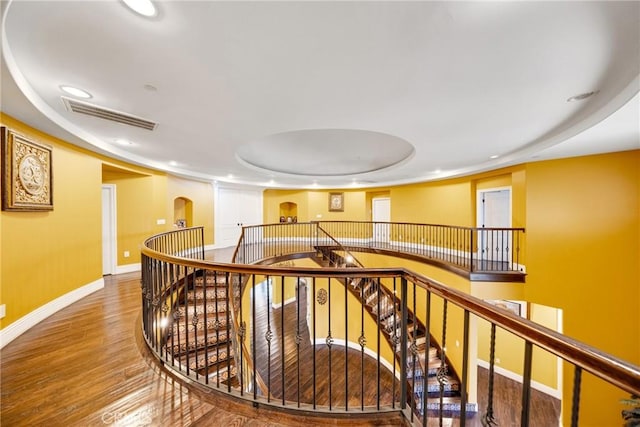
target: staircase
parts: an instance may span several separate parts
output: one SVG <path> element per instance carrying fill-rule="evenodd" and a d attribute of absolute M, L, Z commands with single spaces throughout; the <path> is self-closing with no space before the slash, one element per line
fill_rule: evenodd
<path fill-rule="evenodd" d="M 207 381 L 237 387 L 236 370 L 233 345 L 229 338 L 232 333 L 230 322 L 229 304 L 227 292 L 227 279 L 225 275 L 204 274 L 199 271 L 185 281 L 187 283 L 178 294 L 178 298 L 172 312 L 173 322 L 165 339 L 165 346 L 167 353 L 172 354 L 175 362 L 188 372 L 194 373 L 198 376 L 205 376 Z"/>
<path fill-rule="evenodd" d="M 426 371 L 427 378 L 427 413 L 432 412 L 434 416 L 442 409 L 445 415 L 453 417 L 461 411 L 461 395 L 459 378 L 446 359 L 442 360 L 442 353 L 432 336 L 429 340 L 429 351 L 425 351 L 427 347 L 427 332 L 423 323 L 408 309 L 407 322 L 407 347 L 406 354 L 407 390 L 414 390 L 408 398 L 408 404 L 412 406 L 420 417 L 425 414 L 422 406 Z M 390 346 L 395 349 L 395 355 L 398 362 L 402 362 L 401 335 L 402 320 L 400 300 L 390 291 L 374 279 L 356 279 L 345 285 L 353 295 L 364 300 L 366 310 L 379 323 Z M 316 262 L 323 267 L 334 266 L 347 266 L 346 260 L 335 251 L 344 249 L 336 247 L 318 246 Z M 475 404 L 467 404 L 467 414 L 471 417 L 476 410 Z"/>

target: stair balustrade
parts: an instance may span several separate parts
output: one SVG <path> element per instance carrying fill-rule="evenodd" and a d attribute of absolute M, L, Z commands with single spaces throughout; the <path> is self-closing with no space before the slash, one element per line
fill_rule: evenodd
<path fill-rule="evenodd" d="M 485 425 L 501 424 L 494 411 L 495 345 L 501 345 L 495 331 L 505 331 L 521 339 L 524 344 L 522 360 L 522 403 L 517 423 L 530 425 L 534 353 L 533 346 L 562 360 L 576 372 L 573 400 L 564 410 L 571 411 L 572 425 L 578 425 L 581 393 L 616 387 L 621 398 L 640 393 L 640 368 L 451 287 L 402 268 L 363 268 L 352 254 L 360 246 L 374 224 L 358 225 L 354 237 L 348 236 L 349 227 L 332 231 L 333 223 L 298 223 L 244 228 L 232 265 L 204 260 L 203 228 L 181 229 L 149 238 L 142 248 L 142 307 L 143 333 L 148 346 L 165 367 L 180 376 L 234 396 L 289 413 L 301 411 L 307 416 L 362 418 L 372 414 L 401 414 L 409 424 L 425 426 L 433 420 L 441 425 L 446 418 L 456 418 L 459 425 L 465 425 L 470 417 L 480 417 Z M 477 347 L 472 340 L 479 322 L 489 323 L 492 333 L 489 366 L 488 406 L 479 407 L 473 396 Z M 333 266 L 314 268 L 283 265 L 282 261 L 308 257 L 322 263 L 323 256 Z M 579 380 L 587 372 L 592 377 L 588 383 Z M 393 225 L 384 229 L 397 234 Z M 398 248 L 407 252 L 416 248 Z"/>

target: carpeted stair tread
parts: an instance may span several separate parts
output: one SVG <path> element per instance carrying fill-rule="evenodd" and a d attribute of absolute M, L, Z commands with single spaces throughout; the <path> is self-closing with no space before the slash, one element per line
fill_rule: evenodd
<path fill-rule="evenodd" d="M 227 300 L 221 300 L 215 301 L 215 298 L 213 301 L 209 300 L 206 305 L 202 302 L 190 305 L 186 307 L 182 305 L 177 307 L 176 311 L 179 318 L 184 318 L 186 312 L 192 315 L 194 311 L 200 316 L 204 316 L 205 310 L 206 309 L 208 319 L 210 315 L 215 316 L 215 313 L 224 313 L 226 316 L 227 306 Z"/>
<path fill-rule="evenodd" d="M 198 316 L 197 323 L 194 325 L 191 317 L 187 317 L 186 322 L 184 318 L 180 321 L 173 324 L 171 333 L 175 337 L 182 336 L 185 332 L 202 331 L 206 328 L 209 332 L 210 335 L 213 331 L 214 334 L 216 330 L 226 330 L 227 320 L 226 316 L 220 316 L 217 320 L 215 316 L 207 317 L 206 324 L 204 320 L 204 316 Z"/>
<path fill-rule="evenodd" d="M 230 358 L 233 360 L 233 350 L 231 347 L 228 351 L 225 345 L 225 347 L 209 350 L 206 353 L 204 350 L 196 352 L 192 352 L 178 358 L 181 364 L 186 365 L 188 361 L 188 365 L 189 369 L 194 370 L 200 370 L 206 368 L 207 366 L 211 367 Z"/>
<path fill-rule="evenodd" d="M 187 293 L 187 302 L 200 301 L 198 302 L 206 300 L 210 301 L 215 301 L 216 299 L 219 301 L 227 299 L 227 289 L 219 287 L 200 287 L 195 290 L 189 290 Z"/>
<path fill-rule="evenodd" d="M 206 347 L 212 347 L 218 345 L 225 345 L 227 342 L 227 329 L 216 332 L 207 331 L 208 333 L 205 338 L 204 331 L 198 331 L 197 335 L 192 332 L 188 333 L 185 337 L 184 333 L 178 340 L 178 336 L 169 337 L 167 340 L 166 348 L 168 352 L 172 352 L 176 356 L 191 351 L 203 349 Z"/>

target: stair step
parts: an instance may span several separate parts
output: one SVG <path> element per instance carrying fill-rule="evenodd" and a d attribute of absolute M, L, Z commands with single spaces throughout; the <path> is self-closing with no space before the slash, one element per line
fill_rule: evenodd
<path fill-rule="evenodd" d="M 199 331 L 196 335 L 192 332 L 179 336 L 169 336 L 167 339 L 166 350 L 176 356 L 178 356 L 189 351 L 200 350 L 208 347 L 225 344 L 227 343 L 227 331 L 225 330 L 217 332 L 209 332 L 206 337 L 203 332 Z"/>
<path fill-rule="evenodd" d="M 210 316 L 215 316 L 217 312 L 218 314 L 223 313 L 226 315 L 227 307 L 227 300 L 221 300 L 217 301 L 211 301 L 207 302 L 206 307 L 204 303 L 197 303 L 188 307 L 182 306 L 177 307 L 176 312 L 180 318 L 184 318 L 185 313 L 193 314 L 194 310 L 199 316 L 204 316 L 206 308 L 207 320 L 208 320 Z"/>
<path fill-rule="evenodd" d="M 206 323 L 204 321 L 204 316 L 198 316 L 198 322 L 194 325 L 191 320 L 191 316 L 188 316 L 185 322 L 184 318 L 180 321 L 173 324 L 171 333 L 175 336 L 181 335 L 186 332 L 201 331 L 205 331 L 205 325 L 210 334 L 215 332 L 217 330 L 226 330 L 227 320 L 227 316 L 221 316 L 217 319 L 208 317 Z"/>
<path fill-rule="evenodd" d="M 218 347 L 218 351 L 214 350 L 210 350 L 206 353 L 203 351 L 198 351 L 196 356 L 195 352 L 189 353 L 178 358 L 181 364 L 186 365 L 188 361 L 189 370 L 200 370 L 206 368 L 207 366 L 211 367 L 217 364 L 233 357 L 233 351 L 232 347 L 228 352 L 226 346 L 222 348 Z"/>
<path fill-rule="evenodd" d="M 204 277 L 200 276 L 195 278 L 194 283 L 197 286 L 201 287 L 205 285 L 212 287 L 216 287 L 227 286 L 227 277 L 223 274 L 214 275 L 212 274 L 207 274 L 205 283 Z"/>
<path fill-rule="evenodd" d="M 456 380 L 451 377 L 447 376 L 446 381 L 443 386 L 445 396 L 455 396 L 459 395 L 460 391 L 460 384 Z M 427 391 L 429 396 L 435 395 L 439 395 L 441 386 L 437 378 L 433 377 L 429 377 L 427 380 Z M 421 379 L 420 381 L 416 380 L 413 386 L 413 391 L 416 396 L 422 396 L 423 386 L 423 382 Z"/>
<path fill-rule="evenodd" d="M 227 299 L 227 291 L 226 287 L 211 287 L 213 288 L 205 287 L 195 290 L 191 290 L 187 291 L 187 301 L 191 302 L 196 301 L 205 301 L 205 293 L 206 295 L 206 301 L 225 300 Z"/>

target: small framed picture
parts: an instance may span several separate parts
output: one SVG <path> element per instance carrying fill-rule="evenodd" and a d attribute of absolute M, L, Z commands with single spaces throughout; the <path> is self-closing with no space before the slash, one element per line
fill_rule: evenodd
<path fill-rule="evenodd" d="M 344 211 L 344 193 L 340 192 L 341 193 L 329 193 L 329 211 L 336 212 L 340 212 Z"/>
<path fill-rule="evenodd" d="M 53 210 L 52 167 L 52 147 L 32 141 L 4 127 L 0 127 L 2 186 L 2 210 L 9 211 L 32 211 Z"/>

